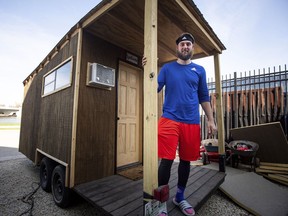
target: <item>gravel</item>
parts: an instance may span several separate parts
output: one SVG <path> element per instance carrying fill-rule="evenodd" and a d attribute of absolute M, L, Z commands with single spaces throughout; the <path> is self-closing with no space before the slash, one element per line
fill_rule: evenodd
<path fill-rule="evenodd" d="M 66 209 L 62 209 L 55 205 L 53 199 L 52 194 L 44 191 L 39 187 L 39 167 L 35 166 L 29 159 L 24 158 L 0 161 L 0 192 L 1 190 L 0 199 L 0 216 L 31 215 L 39 216 L 46 215 L 57 215 L 61 216 L 70 215 L 68 216 L 79 215 L 86 216 L 101 215 L 96 208 L 81 198 L 76 196 L 72 206 Z M 228 199 L 219 189 L 208 200 L 197 213 L 197 215 L 209 216 L 212 215 L 251 215 Z M 33 207 L 31 213 L 29 210 L 32 205 L 23 201 L 33 202 Z"/>
<path fill-rule="evenodd" d="M 36 167 L 30 160 L 26 159 L 20 159 L 4 161 L 0 162 L 0 174 L 1 172 L 0 181 L 1 186 L 0 205 L 0 215 L 6 216 L 25 215 L 30 215 L 29 212 L 25 214 L 31 207 L 31 205 L 22 201 L 23 200 L 36 190 L 35 194 L 31 197 L 33 198 L 27 201 L 31 203 L 33 199 L 34 203 L 34 206 L 32 210 L 32 215 L 59 215 L 63 216 L 68 215 L 81 215 L 85 216 L 100 215 L 93 206 L 88 203 L 82 199 L 78 197 L 75 201 L 74 205 L 66 209 L 62 209 L 55 205 L 53 199 L 52 194 L 46 192 L 40 188 L 37 190 L 39 182 L 39 167 Z"/>

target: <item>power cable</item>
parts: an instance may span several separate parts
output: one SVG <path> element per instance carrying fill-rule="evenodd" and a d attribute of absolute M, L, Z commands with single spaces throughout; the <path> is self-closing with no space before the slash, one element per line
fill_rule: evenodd
<path fill-rule="evenodd" d="M 32 185 L 32 187 L 33 191 L 26 195 L 21 198 L 21 201 L 25 203 L 30 205 L 30 208 L 28 209 L 24 212 L 19 215 L 20 216 L 22 216 L 29 213 L 29 216 L 32 216 L 33 215 L 32 212 L 34 205 L 34 197 L 33 195 L 37 192 L 40 187 L 40 183 L 33 182 Z M 37 186 L 34 190 L 33 185 L 33 184 L 37 184 Z"/>

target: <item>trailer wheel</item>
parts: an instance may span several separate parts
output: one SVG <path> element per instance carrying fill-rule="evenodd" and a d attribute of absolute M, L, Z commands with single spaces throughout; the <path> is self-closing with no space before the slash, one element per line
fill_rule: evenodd
<path fill-rule="evenodd" d="M 65 186 L 65 168 L 61 165 L 57 165 L 53 171 L 52 176 L 52 192 L 54 201 L 58 207 L 64 208 L 68 206 L 70 202 L 71 198 L 70 199 L 71 193 L 71 189 L 66 187 Z"/>
<path fill-rule="evenodd" d="M 41 160 L 40 167 L 40 184 L 42 189 L 47 192 L 51 192 L 51 179 L 53 170 L 55 166 L 55 162 L 46 157 L 45 157 Z"/>

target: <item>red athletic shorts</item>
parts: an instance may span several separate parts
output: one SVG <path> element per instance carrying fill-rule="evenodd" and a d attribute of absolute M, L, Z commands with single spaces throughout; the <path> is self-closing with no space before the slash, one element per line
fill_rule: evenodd
<path fill-rule="evenodd" d="M 181 123 L 165 118 L 161 117 L 159 121 L 158 128 L 158 154 L 159 158 L 163 158 L 167 159 L 174 160 L 176 156 L 176 150 L 179 143 L 179 149 L 178 147 L 179 155 L 180 159 L 187 161 L 193 161 L 199 159 L 200 143 L 200 124 L 191 124 Z"/>

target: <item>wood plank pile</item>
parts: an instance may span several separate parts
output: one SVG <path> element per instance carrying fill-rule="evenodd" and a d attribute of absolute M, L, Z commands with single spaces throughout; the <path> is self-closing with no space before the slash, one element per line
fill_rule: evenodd
<path fill-rule="evenodd" d="M 257 173 L 263 176 L 272 180 L 288 186 L 288 164 L 275 163 L 261 162 L 260 161 L 260 165 L 257 169 L 256 167 L 256 173 Z"/>

